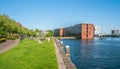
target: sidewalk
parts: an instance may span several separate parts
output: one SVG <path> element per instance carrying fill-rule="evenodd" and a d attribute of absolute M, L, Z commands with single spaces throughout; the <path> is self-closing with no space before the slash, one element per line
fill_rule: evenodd
<path fill-rule="evenodd" d="M 66 69 L 66 66 L 64 64 L 63 59 L 57 46 L 55 42 L 55 41 L 54 39 L 54 44 L 56 51 L 56 53 L 58 64 L 59 69 Z"/>
<path fill-rule="evenodd" d="M 19 44 L 19 40 L 7 40 L 6 42 L 0 43 L 0 54 L 6 51 L 7 51 L 12 48 L 18 45 L 16 44 Z"/>
<path fill-rule="evenodd" d="M 56 51 L 57 58 L 58 62 L 59 69 L 76 69 L 76 68 L 69 58 L 66 56 L 62 49 L 57 41 L 57 40 L 54 39 L 54 44 Z"/>

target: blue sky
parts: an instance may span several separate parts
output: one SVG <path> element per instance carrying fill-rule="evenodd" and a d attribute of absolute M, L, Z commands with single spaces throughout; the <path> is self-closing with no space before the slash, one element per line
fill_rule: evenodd
<path fill-rule="evenodd" d="M 52 29 L 62 27 L 72 26 L 79 23 L 91 23 L 95 25 L 100 26 L 101 30 L 101 33 L 110 33 L 112 29 L 120 29 L 120 0 L 0 0 L 0 13 L 2 14 L 4 13 L 8 15 L 12 18 L 19 22 L 24 26 L 30 29 L 33 29 L 38 28 L 42 30 Z"/>

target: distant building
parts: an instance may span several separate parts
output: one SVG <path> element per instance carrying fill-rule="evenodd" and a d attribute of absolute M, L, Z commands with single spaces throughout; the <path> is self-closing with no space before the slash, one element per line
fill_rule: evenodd
<path fill-rule="evenodd" d="M 95 26 L 95 34 L 94 32 L 95 36 L 98 36 L 100 33 L 100 27 L 99 26 Z"/>
<path fill-rule="evenodd" d="M 41 30 L 43 34 L 44 33 L 46 35 L 48 33 L 47 30 Z"/>
<path fill-rule="evenodd" d="M 81 24 L 81 30 L 82 28 L 81 35 L 81 39 L 94 39 L 94 25 L 92 24 Z"/>
<path fill-rule="evenodd" d="M 119 35 L 120 33 L 119 34 L 120 30 L 112 30 L 111 33 L 111 35 Z"/>
<path fill-rule="evenodd" d="M 63 37 L 64 35 L 64 28 L 57 28 L 59 29 L 54 29 L 54 36 L 58 36 Z"/>
<path fill-rule="evenodd" d="M 65 36 L 71 37 L 72 36 L 82 39 L 94 39 L 94 25 L 92 24 L 76 24 L 76 25 L 64 28 L 62 28 L 54 29 L 54 36 L 60 36 L 60 37 L 64 36 L 67 37 Z"/>

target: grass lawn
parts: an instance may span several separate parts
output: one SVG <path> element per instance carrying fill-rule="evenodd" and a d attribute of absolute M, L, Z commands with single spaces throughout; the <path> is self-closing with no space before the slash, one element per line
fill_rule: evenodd
<path fill-rule="evenodd" d="M 38 42 L 33 40 L 25 39 L 19 44 L 19 45 L 12 49 L 2 54 L 0 54 L 0 69 L 58 69 L 57 58 L 56 59 L 55 49 L 53 45 L 54 45 L 53 40 L 49 41 L 51 42 L 44 41 L 43 44 L 38 44 Z"/>

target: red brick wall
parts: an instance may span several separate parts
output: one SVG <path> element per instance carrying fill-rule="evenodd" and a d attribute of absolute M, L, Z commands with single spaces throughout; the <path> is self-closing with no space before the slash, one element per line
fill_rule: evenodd
<path fill-rule="evenodd" d="M 88 27 L 88 39 L 94 39 L 94 25 L 93 24 L 89 24 Z"/>
<path fill-rule="evenodd" d="M 94 25 L 92 24 L 82 24 L 82 30 L 81 35 L 81 39 L 94 39 Z"/>
<path fill-rule="evenodd" d="M 60 37 L 64 36 L 63 35 L 64 29 L 62 28 L 60 28 Z"/>
<path fill-rule="evenodd" d="M 82 30 L 81 35 L 81 39 L 87 39 L 86 34 L 87 36 L 87 31 L 86 33 L 87 29 L 87 25 L 86 24 L 82 24 Z"/>

